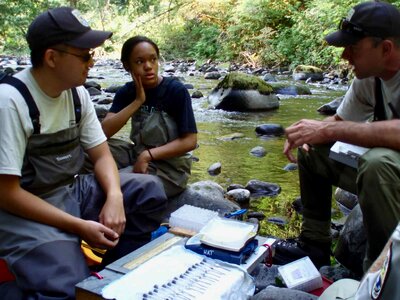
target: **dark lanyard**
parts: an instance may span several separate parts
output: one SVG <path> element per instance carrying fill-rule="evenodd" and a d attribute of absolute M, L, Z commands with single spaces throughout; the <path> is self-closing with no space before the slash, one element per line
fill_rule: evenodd
<path fill-rule="evenodd" d="M 377 77 L 375 77 L 375 93 L 376 103 L 374 109 L 374 116 L 373 121 L 378 121 L 387 120 L 387 117 L 384 106 L 384 102 L 382 93 L 381 80 Z M 390 106 L 389 107 L 392 112 L 393 116 L 393 119 L 399 119 L 399 115 L 398 113 L 391 102 L 387 104 Z"/>

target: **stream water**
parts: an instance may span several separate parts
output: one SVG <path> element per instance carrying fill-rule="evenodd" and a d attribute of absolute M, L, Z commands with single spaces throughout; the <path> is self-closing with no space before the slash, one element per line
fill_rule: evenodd
<path fill-rule="evenodd" d="M 251 209 L 255 211 L 261 211 L 267 216 L 283 216 L 289 220 L 289 225 L 285 228 L 270 226 L 262 223 L 262 233 L 289 236 L 298 232 L 299 218 L 291 213 L 290 203 L 299 196 L 298 171 L 287 171 L 283 169 L 289 162 L 282 153 L 285 137 L 273 138 L 258 137 L 255 132 L 256 125 L 267 123 L 275 123 L 286 127 L 298 120 L 304 118 L 321 119 L 325 117 L 317 112 L 318 107 L 344 94 L 347 88 L 346 86 L 330 86 L 315 84 L 308 84 L 313 95 L 299 96 L 280 96 L 280 109 L 274 111 L 247 113 L 227 112 L 226 111 L 207 109 L 207 96 L 219 81 L 213 80 L 206 80 L 200 76 L 183 76 L 183 82 L 193 84 L 195 90 L 200 90 L 205 97 L 192 100 L 196 120 L 199 133 L 198 138 L 199 147 L 194 151 L 194 155 L 199 160 L 193 163 L 192 174 L 190 182 L 205 180 L 215 181 L 225 188 L 230 184 L 235 183 L 245 185 L 250 180 L 255 179 L 275 183 L 281 186 L 281 192 L 277 197 L 260 199 L 252 202 Z M 107 67 L 94 67 L 91 71 L 91 75 L 104 77 L 105 79 L 97 80 L 104 88 L 113 84 L 122 84 L 130 79 L 123 70 L 107 69 Z M 214 162 L 220 162 L 222 166 L 221 173 L 216 176 L 209 175 L 207 170 Z M 263 146 L 267 152 L 266 156 L 259 158 L 250 154 L 250 150 L 257 146 Z M 239 133 L 244 134 L 242 138 L 226 141 L 218 138 L 233 133 Z M 128 138 L 130 128 L 128 124 L 118 133 L 119 137 Z M 277 76 L 278 80 L 295 84 L 289 77 Z M 191 95 L 193 90 L 188 90 Z"/>

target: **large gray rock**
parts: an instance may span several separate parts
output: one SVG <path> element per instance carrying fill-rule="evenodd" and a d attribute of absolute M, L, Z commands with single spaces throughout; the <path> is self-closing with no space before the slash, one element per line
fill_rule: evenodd
<path fill-rule="evenodd" d="M 217 109 L 220 109 L 228 111 L 237 111 L 241 112 L 252 111 L 263 111 L 275 109 L 279 108 L 279 98 L 274 94 L 271 86 L 257 76 L 242 73 L 232 72 L 225 77 L 212 91 L 208 98 L 210 104 Z"/>
<path fill-rule="evenodd" d="M 272 85 L 274 93 L 282 95 L 290 95 L 294 96 L 303 95 L 312 95 L 311 91 L 308 86 L 302 85 L 292 85 L 283 83 L 279 83 L 277 84 L 273 83 L 270 85 Z"/>
<path fill-rule="evenodd" d="M 245 188 L 250 191 L 251 195 L 251 197 L 274 196 L 279 194 L 281 190 L 281 188 L 278 184 L 266 182 L 258 180 L 251 180 L 246 184 Z"/>
<path fill-rule="evenodd" d="M 293 289 L 285 288 L 281 288 L 273 286 L 268 286 L 268 287 L 250 298 L 252 300 L 308 300 L 317 300 L 319 297 L 305 292 Z"/>
<path fill-rule="evenodd" d="M 337 264 L 333 266 L 322 266 L 319 270 L 322 276 L 334 282 L 341 279 L 349 278 L 357 280 L 361 280 L 361 277 L 354 274 L 354 273 L 343 266 L 339 264 Z"/>
<path fill-rule="evenodd" d="M 306 80 L 311 79 L 311 81 L 319 81 L 323 80 L 323 72 L 320 68 L 312 66 L 304 65 L 299 65 L 294 68 L 292 76 L 294 80 Z"/>
<path fill-rule="evenodd" d="M 359 204 L 353 208 L 353 209 L 348 217 L 340 234 L 334 253 L 334 255 L 337 261 L 351 271 L 360 276 L 363 274 L 363 260 L 365 256 L 366 250 L 366 236 L 364 227 L 363 222 L 363 218 L 361 210 Z"/>
<path fill-rule="evenodd" d="M 213 163 L 208 169 L 208 173 L 212 176 L 220 175 L 221 171 L 222 166 L 220 162 L 215 162 L 217 163 Z"/>
<path fill-rule="evenodd" d="M 263 157 L 265 156 L 267 152 L 264 147 L 260 146 L 257 146 L 255 147 L 250 150 L 250 154 L 256 157 Z"/>
<path fill-rule="evenodd" d="M 247 207 L 250 201 L 250 191 L 249 191 L 246 189 L 235 189 L 227 192 L 226 195 L 228 199 L 237 203 L 242 207 Z"/>
<path fill-rule="evenodd" d="M 340 188 L 336 188 L 334 196 L 338 206 L 344 215 L 349 215 L 352 210 L 358 203 L 358 199 L 357 195 L 347 191 Z"/>
<path fill-rule="evenodd" d="M 255 90 L 235 90 L 231 88 L 226 89 L 222 89 L 214 90 L 209 96 L 209 101 L 211 105 L 217 109 L 221 109 L 227 111 L 236 111 L 240 112 L 253 111 L 262 111 L 271 110 L 279 108 L 279 101 L 278 97 L 274 94 L 264 95 L 259 92 Z"/>
<path fill-rule="evenodd" d="M 344 97 L 342 96 L 343 97 L 339 97 L 333 100 L 328 103 L 324 104 L 317 109 L 318 112 L 324 115 L 333 115 L 336 113 L 337 109 L 341 103 Z"/>
<path fill-rule="evenodd" d="M 264 264 L 263 263 L 259 263 L 256 268 L 252 271 L 250 275 L 254 278 L 255 285 L 256 287 L 256 293 L 264 289 L 268 286 L 277 284 L 275 278 L 279 275 L 278 268 L 280 266 L 274 265 L 268 267 Z"/>
<path fill-rule="evenodd" d="M 181 194 L 170 199 L 167 210 L 167 217 L 169 217 L 170 213 L 174 211 L 185 204 L 199 207 L 211 210 L 216 211 L 222 216 L 226 214 L 241 209 L 238 205 L 232 202 L 225 198 L 225 192 L 223 188 L 218 184 L 212 181 L 201 181 L 188 185 L 187 189 Z"/>
<path fill-rule="evenodd" d="M 255 130 L 258 136 L 259 135 L 277 136 L 281 136 L 284 135 L 285 131 L 284 127 L 281 125 L 280 124 L 266 123 L 267 124 L 263 124 L 256 126 Z"/>

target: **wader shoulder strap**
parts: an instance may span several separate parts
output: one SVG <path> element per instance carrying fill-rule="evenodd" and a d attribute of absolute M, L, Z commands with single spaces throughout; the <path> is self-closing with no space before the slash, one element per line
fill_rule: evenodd
<path fill-rule="evenodd" d="M 375 77 L 375 97 L 376 103 L 374 109 L 374 116 L 373 121 L 379 121 L 386 120 L 387 118 L 384 108 L 383 98 L 382 93 L 381 86 L 381 82 L 379 78 L 377 77 Z"/>
<path fill-rule="evenodd" d="M 34 134 L 39 134 L 41 125 L 40 124 L 40 113 L 34 100 L 29 90 L 25 84 L 20 80 L 12 76 L 5 74 L 0 74 L 0 83 L 5 83 L 10 85 L 16 88 L 23 97 L 27 105 L 29 110 L 29 114 L 33 125 L 34 130 Z M 77 126 L 80 122 L 81 116 L 81 102 L 77 92 L 76 88 L 71 88 L 72 92 L 74 104 L 75 118 Z"/>
<path fill-rule="evenodd" d="M 75 120 L 77 125 L 78 125 L 81 119 L 81 102 L 77 92 L 77 90 L 74 86 L 71 90 L 72 92 L 74 104 L 75 116 Z"/>

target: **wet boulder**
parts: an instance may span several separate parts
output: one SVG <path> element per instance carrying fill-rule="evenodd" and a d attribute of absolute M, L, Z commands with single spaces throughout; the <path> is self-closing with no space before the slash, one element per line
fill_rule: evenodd
<path fill-rule="evenodd" d="M 282 216 L 272 216 L 267 219 L 267 222 L 277 225 L 282 226 L 284 226 L 288 224 L 288 219 L 286 217 Z"/>
<path fill-rule="evenodd" d="M 277 184 L 262 181 L 258 180 L 251 180 L 246 184 L 245 188 L 250 191 L 251 195 L 251 197 L 274 196 L 279 194 L 281 190 L 280 186 Z"/>
<path fill-rule="evenodd" d="M 288 171 L 294 171 L 298 169 L 298 167 L 297 163 L 288 163 L 283 169 L 283 170 Z"/>
<path fill-rule="evenodd" d="M 201 91 L 197 90 L 196 90 L 192 93 L 191 97 L 194 98 L 200 98 L 204 97 L 203 93 Z"/>
<path fill-rule="evenodd" d="M 247 214 L 247 218 L 250 219 L 250 218 L 254 218 L 260 221 L 264 220 L 266 216 L 265 215 L 263 212 L 250 212 Z"/>
<path fill-rule="evenodd" d="M 358 199 L 357 195 L 347 191 L 340 188 L 336 188 L 335 192 L 334 197 L 338 206 L 344 215 L 349 215 L 352 210 L 358 203 Z"/>
<path fill-rule="evenodd" d="M 242 207 L 247 207 L 250 201 L 250 191 L 249 191 L 246 189 L 235 189 L 230 191 L 229 191 L 225 194 L 228 199 L 237 203 Z"/>
<path fill-rule="evenodd" d="M 250 150 L 250 154 L 256 157 L 263 157 L 265 156 L 267 152 L 264 147 L 260 146 L 257 146 L 255 147 Z"/>
<path fill-rule="evenodd" d="M 228 192 L 235 189 L 244 189 L 245 187 L 243 185 L 234 183 L 232 184 L 230 184 L 227 188 L 227 192 Z"/>
<path fill-rule="evenodd" d="M 277 80 L 275 76 L 270 73 L 267 73 L 263 75 L 262 79 L 267 82 L 277 82 Z"/>
<path fill-rule="evenodd" d="M 208 169 L 208 173 L 212 176 L 220 175 L 221 171 L 222 166 L 220 162 L 215 162 L 217 163 L 213 163 Z"/>
<path fill-rule="evenodd" d="M 218 184 L 212 181 L 200 181 L 189 185 L 188 186 L 185 191 L 180 194 L 169 199 L 166 214 L 167 218 L 173 210 L 174 211 L 185 204 L 203 208 L 211 210 L 218 212 L 220 216 L 239 210 L 240 206 L 229 200 L 225 198 L 225 192 L 223 188 Z"/>
<path fill-rule="evenodd" d="M 88 91 L 90 96 L 97 96 L 102 94 L 101 90 L 98 89 L 94 87 L 88 87 L 87 90 Z"/>
<path fill-rule="evenodd" d="M 323 72 L 320 68 L 312 66 L 306 65 L 299 65 L 294 68 L 292 76 L 294 80 L 298 81 L 301 80 L 306 81 L 304 80 L 311 79 L 311 81 L 321 81 L 325 78 L 323 76 Z"/>
<path fill-rule="evenodd" d="M 317 109 L 317 110 L 320 114 L 327 115 L 333 115 L 335 114 L 337 109 L 341 103 L 344 97 L 343 96 L 335 99 L 328 103 L 324 104 Z"/>
<path fill-rule="evenodd" d="M 217 80 L 222 76 L 219 72 L 208 72 L 204 75 L 204 79 Z"/>
<path fill-rule="evenodd" d="M 104 90 L 104 91 L 108 93 L 115 93 L 123 86 L 121 85 L 112 85 L 108 87 Z"/>
<path fill-rule="evenodd" d="M 296 96 L 303 95 L 312 95 L 311 91 L 308 86 L 304 85 L 296 85 L 281 83 L 271 83 L 271 85 L 275 94 L 288 95 Z"/>
<path fill-rule="evenodd" d="M 289 299 L 304 300 L 318 300 L 318 296 L 299 290 L 286 288 L 282 288 L 271 285 L 269 285 L 264 289 L 250 298 L 250 300 L 285 300 Z"/>
<path fill-rule="evenodd" d="M 279 98 L 274 94 L 271 86 L 260 78 L 256 76 L 237 72 L 232 72 L 225 76 L 223 80 L 215 87 L 209 96 L 208 99 L 211 105 L 217 109 L 221 109 L 227 111 L 237 111 L 241 112 L 254 111 L 265 111 L 279 108 Z"/>
<path fill-rule="evenodd" d="M 256 293 L 257 293 L 262 290 L 269 286 L 274 286 L 276 283 L 276 279 L 279 275 L 278 268 L 280 266 L 274 265 L 268 268 L 265 264 L 261 263 L 257 265 L 257 267 L 251 272 L 251 276 L 255 279 L 254 280 L 256 287 Z M 257 298 L 252 297 L 254 298 L 252 299 L 257 299 Z M 264 298 L 260 298 L 258 299 L 263 299 Z"/>
<path fill-rule="evenodd" d="M 339 236 L 338 242 L 334 252 L 334 255 L 337 261 L 351 271 L 360 276 L 363 274 L 363 260 L 365 256 L 366 250 L 366 235 L 363 223 L 363 218 L 361 210 L 359 205 L 356 205 L 349 215 Z"/>
<path fill-rule="evenodd" d="M 84 87 L 87 89 L 91 88 L 91 87 L 101 91 L 101 85 L 98 83 L 94 81 L 87 81 L 84 83 Z"/>
<path fill-rule="evenodd" d="M 278 124 L 268 123 L 266 124 L 262 124 L 257 126 L 255 130 L 257 135 L 280 136 L 284 135 L 285 132 L 283 126 Z"/>

